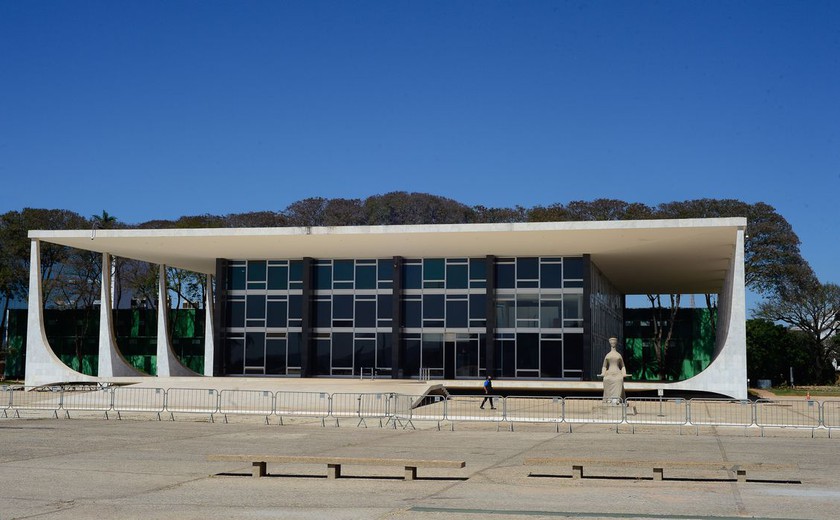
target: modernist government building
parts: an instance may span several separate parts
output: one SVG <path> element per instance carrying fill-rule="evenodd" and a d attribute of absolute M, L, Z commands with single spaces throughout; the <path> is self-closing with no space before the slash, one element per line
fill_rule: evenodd
<path fill-rule="evenodd" d="M 710 219 L 341 227 L 206 229 L 30 231 L 32 242 L 26 365 L 27 386 L 69 381 L 104 380 L 141 375 L 124 360 L 114 338 L 110 307 L 110 255 L 208 274 L 204 376 L 351 377 L 372 370 L 385 377 L 408 379 L 423 375 L 442 380 L 478 380 L 490 375 L 500 380 L 547 384 L 561 382 L 586 388 L 596 384 L 610 336 L 623 338 L 626 295 L 714 293 L 719 297 L 714 355 L 705 370 L 683 381 L 656 384 L 656 389 L 709 392 L 741 399 L 746 397 L 744 243 L 746 220 L 742 218 Z M 45 333 L 41 297 L 40 248 L 41 241 L 103 253 L 103 273 L 98 377 L 85 376 L 64 365 L 51 349 Z M 165 327 L 158 327 L 157 377 L 193 375 L 172 352 Z M 159 323 L 166 323 L 165 304 L 159 306 Z"/>

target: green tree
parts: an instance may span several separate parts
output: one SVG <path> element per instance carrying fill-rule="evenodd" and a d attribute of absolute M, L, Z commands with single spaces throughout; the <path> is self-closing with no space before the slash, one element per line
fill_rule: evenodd
<path fill-rule="evenodd" d="M 759 304 L 754 312 L 756 318 L 783 323 L 805 335 L 808 340 L 807 344 L 810 367 L 807 378 L 814 383 L 829 383 L 834 381 L 834 369 L 831 362 L 836 355 L 830 339 L 840 331 L 840 286 L 832 283 L 823 283 L 812 279 L 789 285 Z"/>

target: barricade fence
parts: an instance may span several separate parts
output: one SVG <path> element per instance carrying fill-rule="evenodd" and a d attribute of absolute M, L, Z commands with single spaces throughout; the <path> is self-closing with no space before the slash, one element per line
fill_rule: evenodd
<path fill-rule="evenodd" d="M 805 428 L 813 430 L 821 426 L 821 407 L 819 402 L 809 399 L 804 401 L 796 400 L 780 400 L 760 399 L 754 402 L 755 425 L 761 428 L 770 427 Z"/>
<path fill-rule="evenodd" d="M 113 387 L 113 410 L 117 413 L 117 417 L 120 418 L 122 413 L 155 413 L 160 421 L 160 414 L 164 412 L 166 408 L 166 390 L 161 388 Z"/>
<path fill-rule="evenodd" d="M 748 400 L 714 399 L 705 398 L 701 399 L 690 399 L 688 408 L 690 424 L 696 426 L 724 426 L 749 427 L 754 423 L 754 412 L 752 403 Z"/>
<path fill-rule="evenodd" d="M 283 424 L 283 417 L 300 417 L 319 418 L 323 426 L 325 419 L 330 415 L 330 394 L 323 392 L 288 392 L 278 391 L 275 395 L 275 405 L 274 414 L 280 418 L 280 424 Z"/>
<path fill-rule="evenodd" d="M 22 410 L 51 411 L 56 418 L 61 409 L 68 418 L 71 411 L 115 413 L 141 412 L 158 414 L 168 412 L 173 420 L 176 413 L 213 415 L 264 415 L 268 424 L 270 416 L 278 416 L 282 425 L 284 417 L 317 418 L 325 425 L 326 418 L 358 420 L 357 426 L 366 425 L 366 420 L 378 420 L 380 425 L 413 426 L 413 421 L 448 422 L 509 423 L 511 430 L 514 423 L 572 424 L 714 426 L 771 428 L 828 429 L 840 429 L 840 400 L 783 400 L 761 399 L 756 401 L 706 398 L 691 399 L 673 398 L 629 398 L 625 400 L 606 400 L 594 397 L 524 396 L 493 396 L 491 401 L 484 395 L 411 395 L 391 393 L 346 393 L 266 391 L 260 390 L 225 390 L 185 388 L 85 387 L 32 387 L 0 385 L 0 408 L 6 418 L 11 410 L 17 417 Z"/>
<path fill-rule="evenodd" d="M 625 419 L 628 424 L 640 425 L 645 424 L 668 425 L 688 425 L 688 401 L 684 399 L 667 399 L 659 397 L 657 398 L 629 398 L 625 400 Z"/>
<path fill-rule="evenodd" d="M 171 388 L 166 391 L 166 409 L 170 414 L 170 418 L 174 421 L 174 413 L 183 413 L 208 414 L 212 422 L 213 416 L 219 409 L 219 392 L 214 389 Z"/>
<path fill-rule="evenodd" d="M 12 389 L 7 385 L 2 385 L 0 388 L 0 408 L 3 412 L 4 417 L 8 417 L 7 412 L 11 405 Z"/>
<path fill-rule="evenodd" d="M 108 411 L 112 409 L 113 405 L 113 394 L 112 389 L 105 387 L 90 387 L 86 388 L 75 388 L 72 390 L 62 390 L 61 407 L 65 410 L 65 414 L 68 418 L 70 410 L 81 411 L 96 411 L 103 412 L 107 418 Z"/>
<path fill-rule="evenodd" d="M 835 428 L 840 428 L 840 401 L 825 401 L 821 403 L 822 413 L 822 425 L 829 430 L 829 437 L 831 437 L 831 430 Z"/>
<path fill-rule="evenodd" d="M 222 390 L 219 394 L 219 413 L 223 414 L 227 422 L 227 415 L 257 415 L 264 416 L 267 423 L 269 422 L 269 418 L 274 412 L 274 395 L 271 391 L 248 390 Z"/>

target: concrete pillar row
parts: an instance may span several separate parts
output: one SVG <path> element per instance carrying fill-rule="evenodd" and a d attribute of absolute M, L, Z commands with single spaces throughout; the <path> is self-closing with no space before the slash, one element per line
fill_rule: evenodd
<path fill-rule="evenodd" d="M 36 239 L 31 241 L 30 268 L 28 306 L 25 376 L 25 386 L 40 386 L 59 383 L 72 382 L 96 382 L 97 378 L 75 371 L 62 362 L 50 347 L 45 331 L 43 309 L 43 293 L 41 271 L 40 241 Z"/>
<path fill-rule="evenodd" d="M 159 273 L 158 308 L 157 343 L 157 376 L 161 377 L 182 376 L 199 376 L 199 374 L 191 370 L 182 364 L 173 351 L 171 345 L 169 331 L 169 312 L 167 301 L 166 266 L 161 263 Z"/>
<path fill-rule="evenodd" d="M 108 252 L 102 254 L 102 265 L 100 311 L 99 344 L 98 377 L 127 377 L 146 376 L 143 372 L 130 365 L 118 348 L 113 326 L 112 297 L 111 287 L 112 283 L 111 273 L 112 269 L 111 256 Z"/>

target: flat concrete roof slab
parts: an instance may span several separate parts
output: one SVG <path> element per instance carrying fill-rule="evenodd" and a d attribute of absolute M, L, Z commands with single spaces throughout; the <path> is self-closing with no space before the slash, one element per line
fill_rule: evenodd
<path fill-rule="evenodd" d="M 297 259 L 305 257 L 337 259 L 346 258 L 430 257 L 535 256 L 570 256 L 589 254 L 596 265 L 624 294 L 663 293 L 710 293 L 719 291 L 735 249 L 737 231 L 746 227 L 746 218 L 667 220 L 433 225 L 203 229 L 30 231 L 29 237 L 52 243 L 210 274 L 215 273 L 215 259 Z"/>

